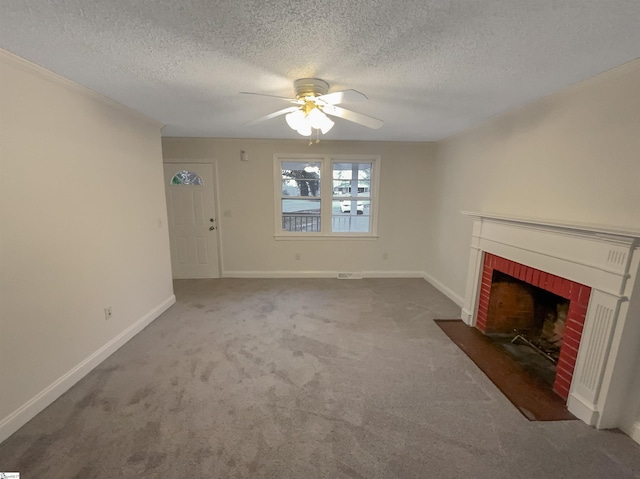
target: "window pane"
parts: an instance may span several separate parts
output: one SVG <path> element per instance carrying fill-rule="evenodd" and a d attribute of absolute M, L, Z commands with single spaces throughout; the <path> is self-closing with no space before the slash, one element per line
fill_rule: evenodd
<path fill-rule="evenodd" d="M 371 190 L 371 173 L 372 163 L 333 163 L 333 170 L 332 174 L 333 178 L 333 197 L 370 197 L 372 193 Z"/>
<path fill-rule="evenodd" d="M 365 215 L 358 215 L 354 216 L 348 215 L 340 215 L 336 216 L 332 216 L 332 232 L 337 233 L 352 233 L 356 232 L 361 233 L 366 233 L 370 232 L 370 217 Z"/>
<path fill-rule="evenodd" d="M 282 179 L 282 196 L 292 196 L 296 197 L 300 196 L 305 197 L 320 197 L 320 181 L 313 179 Z"/>
<path fill-rule="evenodd" d="M 282 199 L 282 231 L 312 232 L 318 232 L 321 230 L 320 225 L 320 200 L 286 199 Z"/>
<path fill-rule="evenodd" d="M 282 196 L 320 197 L 320 172 L 321 162 L 307 162 L 285 161 L 282 164 L 281 176 L 282 174 Z"/>
<path fill-rule="evenodd" d="M 310 214 L 315 215 L 320 215 L 320 200 L 312 199 L 307 200 L 303 199 L 282 199 L 282 212 L 285 213 Z"/>
<path fill-rule="evenodd" d="M 332 232 L 370 232 L 370 201 L 354 200 L 334 200 L 332 203 Z"/>
<path fill-rule="evenodd" d="M 202 186 L 203 184 L 202 179 L 194 172 L 186 170 L 181 171 L 176 173 L 171 180 L 171 185 L 191 185 Z"/>
<path fill-rule="evenodd" d="M 333 179 L 343 179 L 350 180 L 354 178 L 363 179 L 370 179 L 371 175 L 372 163 L 333 163 Z"/>

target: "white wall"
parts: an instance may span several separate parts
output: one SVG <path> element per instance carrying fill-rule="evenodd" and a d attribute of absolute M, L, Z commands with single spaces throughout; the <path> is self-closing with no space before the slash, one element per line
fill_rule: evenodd
<path fill-rule="evenodd" d="M 437 144 L 435 175 L 437 179 L 432 198 L 435 209 L 431 222 L 432 235 L 426 249 L 427 273 L 459 295 L 464 294 L 470 246 L 472 219 L 459 214 L 463 210 L 615 226 L 640 230 L 640 59 L 565 90 L 491 120 L 474 129 Z M 628 404 L 633 406 L 636 416 L 640 395 L 640 384 L 631 392 Z M 631 434 L 636 434 L 629 419 L 624 429 Z M 640 351 L 640 343 L 633 350 Z"/>
<path fill-rule="evenodd" d="M 183 138 L 163 138 L 164 161 L 217 162 L 219 212 L 231 210 L 232 217 L 219 216 L 223 261 L 223 276 L 272 276 L 298 274 L 334 273 L 338 271 L 368 272 L 376 276 L 422 276 L 424 269 L 422 256 L 428 232 L 428 196 L 434 185 L 432 153 L 433 144 L 424 143 L 352 142 L 325 141 L 309 146 L 304 138 L 297 140 L 262 140 Z M 273 167 L 274 154 L 372 154 L 381 156 L 379 229 L 379 238 L 375 240 L 278 241 L 274 239 L 275 227 Z M 240 150 L 247 151 L 249 162 L 240 161 Z M 294 260 L 295 253 L 301 254 L 301 261 Z M 388 260 L 383 260 L 383 253 L 388 253 Z"/>
<path fill-rule="evenodd" d="M 2 184 L 0 191 L 0 349 L 3 355 L 0 364 L 0 441 L 9 435 L 90 370 L 174 301 L 172 287 L 163 182 L 160 126 L 119 105 L 10 54 L 0 50 L 0 120 L 1 124 L 0 149 Z M 113 319 L 105 321 L 103 307 L 112 306 Z"/>

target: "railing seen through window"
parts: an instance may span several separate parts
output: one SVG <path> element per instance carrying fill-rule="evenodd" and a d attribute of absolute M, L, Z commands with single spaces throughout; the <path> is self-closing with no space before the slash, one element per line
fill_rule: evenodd
<path fill-rule="evenodd" d="M 320 198 L 321 178 L 321 162 L 283 161 L 281 168 L 282 187 L 281 192 L 282 230 L 292 232 L 321 232 L 321 202 Z"/>

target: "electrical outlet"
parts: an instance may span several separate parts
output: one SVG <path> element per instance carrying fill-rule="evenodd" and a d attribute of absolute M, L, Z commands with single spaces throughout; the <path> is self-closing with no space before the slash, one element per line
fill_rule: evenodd
<path fill-rule="evenodd" d="M 295 256 L 295 260 L 300 260 L 301 258 L 301 257 L 300 253 L 296 253 Z"/>
<path fill-rule="evenodd" d="M 388 252 L 387 254 L 386 252 L 382 254 L 382 258 L 383 260 L 387 260 L 388 258 Z"/>
<path fill-rule="evenodd" d="M 105 319 L 105 320 L 109 320 L 112 316 L 112 307 L 110 306 L 105 308 L 104 307 Z"/>

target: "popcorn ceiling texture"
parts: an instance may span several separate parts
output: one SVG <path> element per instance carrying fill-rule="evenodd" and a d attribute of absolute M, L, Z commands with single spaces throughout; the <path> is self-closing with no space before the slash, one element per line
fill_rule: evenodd
<path fill-rule="evenodd" d="M 458 133 L 488 118 L 640 57 L 640 3 L 636 0 L 536 0 L 404 0 L 400 2 L 389 0 L 232 0 L 228 1 L 112 0 L 2 0 L 0 7 L 0 47 L 99 92 L 166 124 L 164 136 L 299 138 L 280 118 L 249 127 L 245 123 L 286 106 L 280 100 L 240 95 L 240 90 L 293 97 L 293 80 L 311 75 L 329 81 L 332 91 L 353 87 L 369 96 L 369 102 L 343 106 L 385 120 L 385 126 L 375 131 L 341 120 L 326 139 L 419 141 L 436 140 Z"/>

